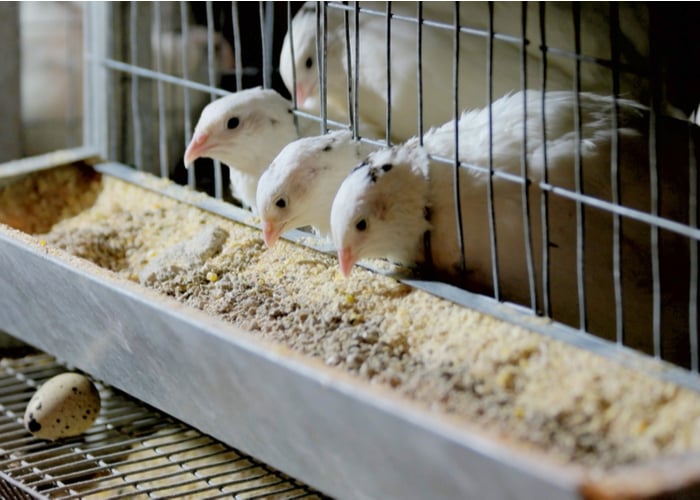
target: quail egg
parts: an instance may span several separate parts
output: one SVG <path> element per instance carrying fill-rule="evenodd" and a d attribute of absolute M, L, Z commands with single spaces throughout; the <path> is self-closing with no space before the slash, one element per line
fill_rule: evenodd
<path fill-rule="evenodd" d="M 80 435 L 92 426 L 99 413 L 101 406 L 99 392 L 90 379 L 81 374 L 71 372 L 59 374 L 48 380 L 38 389 L 29 402 L 24 415 L 24 424 L 28 431 L 38 438 L 52 440 Z"/>

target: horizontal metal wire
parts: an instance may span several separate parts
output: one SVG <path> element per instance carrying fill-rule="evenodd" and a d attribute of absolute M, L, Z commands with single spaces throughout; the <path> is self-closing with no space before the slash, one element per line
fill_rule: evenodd
<path fill-rule="evenodd" d="M 321 494 L 251 458 L 106 386 L 97 383 L 102 401 L 102 409 L 96 422 L 83 436 L 52 442 L 40 440 L 30 435 L 23 425 L 24 410 L 35 391 L 45 380 L 67 370 L 48 355 L 34 354 L 19 359 L 3 358 L 0 363 L 0 491 L 4 498 L 172 498 L 217 498 L 232 497 L 249 499 L 258 498 L 324 498 Z"/>
<path fill-rule="evenodd" d="M 223 96 L 230 94 L 230 92 L 213 86 L 199 83 L 156 71 L 108 58 L 109 59 L 98 59 L 106 68 L 112 69 L 147 78 L 177 85 L 182 87 Z"/>

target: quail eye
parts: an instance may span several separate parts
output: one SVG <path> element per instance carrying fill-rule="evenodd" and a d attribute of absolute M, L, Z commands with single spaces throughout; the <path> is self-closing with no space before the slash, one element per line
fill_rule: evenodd
<path fill-rule="evenodd" d="M 305 62 L 305 66 L 310 69 L 312 67 L 313 63 L 313 61 L 311 57 L 308 57 Z"/>
<path fill-rule="evenodd" d="M 238 117 L 233 117 L 228 120 L 227 124 L 227 128 L 230 130 L 237 128 L 239 125 L 240 121 Z"/>
<path fill-rule="evenodd" d="M 358 221 L 355 226 L 358 231 L 365 231 L 367 228 L 367 223 L 366 219 L 362 219 Z"/>
<path fill-rule="evenodd" d="M 276 201 L 275 205 L 280 208 L 285 208 L 286 206 L 286 200 L 283 198 L 281 198 Z"/>

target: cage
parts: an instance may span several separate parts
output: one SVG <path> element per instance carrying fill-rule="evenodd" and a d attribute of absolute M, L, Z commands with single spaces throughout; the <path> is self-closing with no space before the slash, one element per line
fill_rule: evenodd
<path fill-rule="evenodd" d="M 695 138 L 700 76 L 691 64 L 700 49 L 694 30 L 698 8 L 674 3 L 278 2 L 32 3 L 4 5 L 8 56 L 0 81 L 6 93 L 0 188 L 0 265 L 3 271 L 0 328 L 106 383 L 330 495 L 341 497 L 607 498 L 693 495 L 700 487 L 697 310 L 697 171 Z M 378 150 L 414 142 L 429 153 L 431 173 L 445 170 L 448 188 L 433 199 L 432 224 L 440 199 L 453 206 L 454 241 L 429 230 L 418 246 L 423 255 L 435 257 L 450 244 L 460 249 L 456 270 L 447 277 L 425 265 L 418 275 L 384 260 L 368 260 L 347 280 L 339 279 L 333 246 L 303 228 L 289 231 L 277 248 L 263 249 L 260 220 L 237 199 L 235 167 L 202 158 L 187 167 L 183 158 L 203 109 L 210 101 L 258 86 L 274 89 L 287 100 L 297 135 L 305 121 L 314 135 L 345 128 L 359 144 Z M 444 124 L 451 138 L 445 151 L 429 149 L 435 128 Z M 464 181 L 480 178 L 479 189 L 465 192 Z M 250 142 L 274 158 L 276 149 Z M 552 109 L 556 96 L 563 97 L 566 106 Z M 313 493 L 290 486 L 290 496 Z"/>

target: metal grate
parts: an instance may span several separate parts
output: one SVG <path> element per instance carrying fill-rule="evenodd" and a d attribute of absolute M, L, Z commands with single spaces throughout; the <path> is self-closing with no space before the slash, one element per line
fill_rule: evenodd
<path fill-rule="evenodd" d="M 274 499 L 324 498 L 321 494 L 273 469 L 107 386 L 97 383 L 102 400 L 102 412 L 93 427 L 81 437 L 53 442 L 38 440 L 25 431 L 22 421 L 25 408 L 34 391 L 47 379 L 67 369 L 50 356 L 45 354 L 33 354 L 17 359 L 5 358 L 0 361 L 0 494 L 3 498 L 203 498 Z"/>

